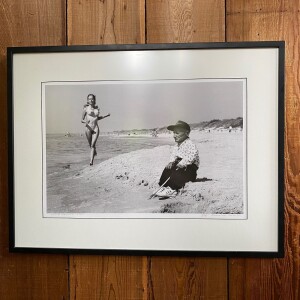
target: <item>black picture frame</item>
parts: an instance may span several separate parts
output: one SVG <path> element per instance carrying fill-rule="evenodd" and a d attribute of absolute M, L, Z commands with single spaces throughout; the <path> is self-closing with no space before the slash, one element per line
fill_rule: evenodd
<path fill-rule="evenodd" d="M 8 143 L 9 215 L 9 248 L 10 252 L 104 254 L 145 255 L 162 255 L 223 257 L 268 257 L 272 258 L 284 256 L 284 96 L 284 79 L 285 45 L 283 41 L 271 42 L 198 43 L 176 44 L 116 45 L 78 46 L 18 47 L 7 48 L 8 106 Z M 209 57 L 219 58 L 219 67 L 214 61 L 213 71 L 202 71 L 206 74 L 217 74 L 212 76 L 205 76 L 199 71 L 197 78 L 221 78 L 219 74 L 228 73 L 227 78 L 244 78 L 247 82 L 247 126 L 250 132 L 254 131 L 251 124 L 255 111 L 255 107 L 264 99 L 254 100 L 253 108 L 248 107 L 256 82 L 249 74 L 255 74 L 255 69 L 259 67 L 272 78 L 261 85 L 262 93 L 271 99 L 267 105 L 272 112 L 260 125 L 267 127 L 267 135 L 272 132 L 272 145 L 276 144 L 276 150 L 272 155 L 276 171 L 268 170 L 266 174 L 273 175 L 271 192 L 269 184 L 263 191 L 270 199 L 266 199 L 267 204 L 262 210 L 261 215 L 255 216 L 251 211 L 251 206 L 257 206 L 256 198 L 248 195 L 247 219 L 235 220 L 235 226 L 252 220 L 246 227 L 244 234 L 248 234 L 258 217 L 258 223 L 264 224 L 264 219 L 271 224 L 265 233 L 272 231 L 273 239 L 260 246 L 263 235 L 256 239 L 257 228 L 253 228 L 253 237 L 250 238 L 255 245 L 254 247 L 241 244 L 237 248 L 226 245 L 236 241 L 235 232 L 229 230 L 225 235 L 232 236 L 232 242 L 224 242 L 224 248 L 218 243 L 218 247 L 211 247 L 224 233 L 219 229 L 208 229 L 208 235 L 215 236 L 215 240 L 204 241 L 204 246 L 185 247 L 184 229 L 168 245 L 149 247 L 159 229 L 149 232 L 143 231 L 143 239 L 137 238 L 142 231 L 134 232 L 135 238 L 130 242 L 124 244 L 112 241 L 112 246 L 107 247 L 107 243 L 91 245 L 92 238 L 85 238 L 89 228 L 94 228 L 95 218 L 44 218 L 42 211 L 31 202 L 40 203 L 43 193 L 43 188 L 31 189 L 31 185 L 39 187 L 43 176 L 43 146 L 30 157 L 25 155 L 32 152 L 31 143 L 36 144 L 35 140 L 41 139 L 43 127 L 43 114 L 37 110 L 38 118 L 28 118 L 35 106 L 42 98 L 42 83 L 51 82 L 48 78 L 57 76 L 57 81 L 70 82 L 80 82 L 81 75 L 83 82 L 87 76 L 78 74 L 74 78 L 69 67 L 75 64 L 79 73 L 86 74 L 86 69 L 80 69 L 84 63 L 90 63 L 89 67 L 93 68 L 94 55 L 101 57 L 109 53 L 108 64 L 113 65 L 115 54 L 123 56 L 124 65 L 112 67 L 112 73 L 105 73 L 106 79 L 99 80 L 131 80 L 116 75 L 121 68 L 130 68 L 130 64 L 124 62 L 131 55 L 141 56 L 137 61 L 145 70 L 141 77 L 149 78 L 147 69 L 164 68 L 164 65 L 157 67 L 170 53 L 186 56 L 187 61 L 191 60 L 190 56 L 191 50 L 201 61 L 203 53 Z M 144 226 L 148 228 L 150 222 L 154 221 L 158 229 L 167 219 L 156 220 L 131 217 L 130 226 L 126 227 L 126 218 L 119 219 L 111 217 L 110 222 L 103 218 L 101 225 L 118 223 L 125 224 L 125 234 L 131 235 L 130 230 Z M 252 180 L 247 167 L 254 165 L 254 171 L 260 170 L 252 159 L 259 149 L 248 149 L 248 145 L 255 144 L 255 138 L 247 132 L 246 137 L 247 142 L 246 147 L 247 161 L 246 180 Z M 184 227 L 190 228 L 191 224 L 201 227 L 204 223 L 201 218 L 191 218 Z M 68 229 L 64 229 L 59 241 L 52 237 L 55 231 L 58 235 L 59 228 L 63 229 L 65 220 L 71 220 Z M 212 227 L 221 227 L 231 221 L 222 219 L 212 220 L 208 219 L 206 224 L 220 222 Z M 31 133 L 31 140 L 26 141 L 24 136 L 30 125 L 39 128 Z M 72 229 L 75 223 L 78 229 L 84 224 L 85 229 L 75 234 Z M 192 63 L 185 64 L 180 67 L 189 73 Z M 135 80 L 141 80 L 136 68 L 132 73 Z M 226 62 L 227 52 L 237 59 Z M 175 218 L 166 226 L 171 233 Z M 210 70 L 211 61 L 206 60 L 204 69 Z M 262 62 L 269 56 L 268 50 L 271 54 L 271 59 L 261 64 L 255 61 Z M 146 59 L 153 56 L 154 68 Z M 180 72 L 175 68 L 168 70 L 169 74 Z M 67 234 L 71 236 L 65 244 L 62 241 Z M 273 213 L 266 211 L 269 206 L 275 207 Z M 47 63 L 52 72 L 51 77 L 45 67 Z M 42 241 L 47 239 L 47 234 L 52 239 L 50 243 Z M 61 67 L 57 69 L 50 67 L 51 63 Z M 194 78 L 196 71 L 192 70 L 190 78 Z M 93 74 L 89 81 L 98 80 Z M 251 118 L 248 114 L 248 110 L 253 109 Z M 203 231 L 198 238 L 205 238 Z M 266 141 L 266 149 L 272 148 Z M 30 207 L 24 210 L 24 202 Z M 174 246 L 176 240 L 182 246 Z M 176 65 L 174 59 L 169 65 Z M 252 191 L 255 182 L 250 183 Z M 198 239 L 194 233 L 189 236 Z M 32 168 L 27 164 L 31 160 Z M 243 68 L 248 70 L 243 75 Z M 259 153 L 258 158 L 266 153 Z M 108 235 L 99 238 L 107 239 Z M 118 232 L 117 228 L 111 232 Z M 265 114 L 270 114 L 266 109 Z M 95 236 L 96 232 L 90 235 Z"/>

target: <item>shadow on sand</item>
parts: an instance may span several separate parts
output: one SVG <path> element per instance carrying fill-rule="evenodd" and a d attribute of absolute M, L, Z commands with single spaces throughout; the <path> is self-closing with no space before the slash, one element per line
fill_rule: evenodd
<path fill-rule="evenodd" d="M 202 178 L 195 178 L 197 179 L 193 182 L 202 182 L 211 181 L 214 179 L 211 179 L 204 177 Z"/>

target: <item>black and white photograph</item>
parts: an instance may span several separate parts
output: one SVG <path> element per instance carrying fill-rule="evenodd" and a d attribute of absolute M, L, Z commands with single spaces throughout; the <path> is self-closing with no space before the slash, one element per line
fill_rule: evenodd
<path fill-rule="evenodd" d="M 16 251 L 68 251 L 109 253 L 113 251 L 156 254 L 177 253 L 196 253 L 200 255 L 258 256 L 276 257 L 282 254 L 283 240 L 283 217 L 284 97 L 284 44 L 272 42 L 249 43 L 210 44 L 119 45 L 22 48 L 10 49 L 8 60 L 9 79 L 8 84 L 9 138 L 10 202 L 11 250 Z"/>
<path fill-rule="evenodd" d="M 221 78 L 209 79 L 198 78 L 194 79 L 136 80 L 64 82 L 42 82 L 43 172 L 43 217 L 102 218 L 163 218 L 167 217 L 180 218 L 222 218 L 247 219 L 246 152 L 246 130 L 247 102 L 246 95 L 247 81 L 243 78 Z"/>

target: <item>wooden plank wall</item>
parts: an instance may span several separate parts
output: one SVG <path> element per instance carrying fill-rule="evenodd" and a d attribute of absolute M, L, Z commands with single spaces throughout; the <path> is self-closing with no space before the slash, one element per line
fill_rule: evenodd
<path fill-rule="evenodd" d="M 0 261 L 0 299 L 215 299 L 300 299 L 300 196 L 300 163 L 299 138 L 300 134 L 299 77 L 299 58 L 300 2 L 292 0 L 113 0 L 0 0 Z M 286 127 L 285 156 L 286 172 L 285 176 L 286 192 L 285 196 L 286 236 L 285 248 L 286 254 L 284 259 L 241 259 L 182 257 L 109 256 L 22 254 L 9 254 L 8 249 L 7 174 L 6 47 L 11 46 L 142 43 L 197 42 L 220 41 L 246 41 L 248 40 L 286 40 Z"/>
<path fill-rule="evenodd" d="M 229 267 L 230 299 L 241 299 L 241 297 L 257 299 L 300 299 L 300 246 L 300 179 L 299 175 L 300 165 L 300 139 L 300 118 L 299 98 L 300 94 L 299 85 L 299 37 L 300 5 L 299 1 L 287 0 L 279 0 L 273 1 L 263 0 L 243 1 L 227 0 L 226 35 L 228 41 L 259 40 L 286 40 L 286 61 L 285 65 L 286 79 L 285 131 L 286 135 L 285 144 L 285 222 L 285 232 L 286 236 L 285 247 L 285 259 L 229 259 Z"/>

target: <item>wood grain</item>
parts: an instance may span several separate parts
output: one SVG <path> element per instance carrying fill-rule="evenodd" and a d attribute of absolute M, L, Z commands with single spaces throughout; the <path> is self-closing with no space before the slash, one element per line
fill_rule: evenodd
<path fill-rule="evenodd" d="M 286 40 L 286 88 L 285 99 L 286 107 L 285 114 L 286 118 L 285 125 L 285 203 L 285 259 L 230 259 L 229 272 L 230 299 L 300 299 L 300 250 L 299 246 L 300 242 L 300 178 L 299 174 L 300 166 L 299 139 L 300 133 L 299 118 L 300 114 L 299 105 L 300 90 L 299 85 L 299 33 L 300 28 L 299 7 L 299 1 L 255 1 L 227 0 L 227 23 L 226 30 L 228 41 L 263 40 Z"/>
<path fill-rule="evenodd" d="M 176 257 L 149 257 L 148 282 L 149 287 L 148 292 L 148 299 L 227 299 L 227 258 L 210 259 L 191 257 L 184 258 Z M 225 35 L 225 1 L 181 1 L 169 1 L 147 0 L 147 43 L 191 42 L 218 41 L 224 41 Z"/>
<path fill-rule="evenodd" d="M 145 43 L 145 0 L 116 0 L 112 1 L 106 0 L 68 0 L 68 43 L 74 45 L 79 44 L 83 45 L 98 44 L 130 44 Z"/>
<path fill-rule="evenodd" d="M 148 299 L 227 299 L 227 268 L 226 259 L 218 258 L 200 258 L 156 257 L 152 257 L 149 267 L 149 284 Z"/>
<path fill-rule="evenodd" d="M 145 291 L 144 285 L 145 283 L 144 273 L 145 275 L 146 266 L 143 262 L 143 257 L 138 257 L 134 256 L 130 257 L 116 256 L 86 256 L 72 255 L 70 258 L 70 284 L 71 288 L 70 293 L 71 299 L 143 299 Z"/>
<path fill-rule="evenodd" d="M 224 41 L 225 35 L 225 0 L 169 0 L 147 0 L 147 43 L 172 43 L 197 42 L 213 42 Z"/>
<path fill-rule="evenodd" d="M 145 42 L 145 5 L 144 1 L 138 0 L 117 0 L 113 1 L 103 0 L 100 1 L 68 0 L 68 44 L 120 44 L 125 43 L 132 44 Z M 147 261 L 146 257 L 132 256 L 88 256 L 72 255 L 70 258 L 70 295 L 71 299 L 143 299 L 147 285 Z"/>
<path fill-rule="evenodd" d="M 291 0 L 225 0 L 163 0 L 113 0 L 0 0 L 0 213 L 0 299 L 205 299 L 227 299 L 227 293 L 229 299 L 300 299 L 300 294 L 300 150 L 299 101 L 300 97 L 299 58 L 300 2 Z M 218 258 L 141 257 L 113 256 L 70 256 L 70 296 L 68 289 L 68 265 L 67 256 L 59 255 L 9 254 L 8 249 L 7 176 L 6 54 L 6 46 L 64 45 L 68 34 L 68 44 L 147 43 L 225 41 L 225 8 L 226 6 L 226 36 L 228 41 L 265 40 L 286 40 L 286 99 L 285 182 L 286 186 L 285 201 L 285 229 L 286 235 L 285 248 L 286 254 L 284 259 L 229 259 L 229 278 L 227 278 L 227 266 L 226 259 Z"/>
<path fill-rule="evenodd" d="M 0 291 L 1 299 L 23 299 L 34 299 L 38 300 L 43 299 L 67 299 L 69 294 L 68 285 L 68 263 L 67 256 L 61 255 L 13 254 L 9 254 L 1 247 L 0 270 Z"/>
<path fill-rule="evenodd" d="M 6 90 L 7 79 L 6 74 L 7 70 L 6 63 L 6 47 L 13 46 L 61 45 L 65 43 L 65 5 L 64 1 L 56 0 L 12 0 L 8 1 L 0 0 L 0 112 L 0 296 L 1 299 L 63 299 L 68 297 L 68 256 L 62 255 L 9 254 L 8 249 L 8 211 L 7 204 L 8 200 L 7 177 L 7 116 L 6 111 L 7 107 L 6 100 L 7 95 Z"/>

